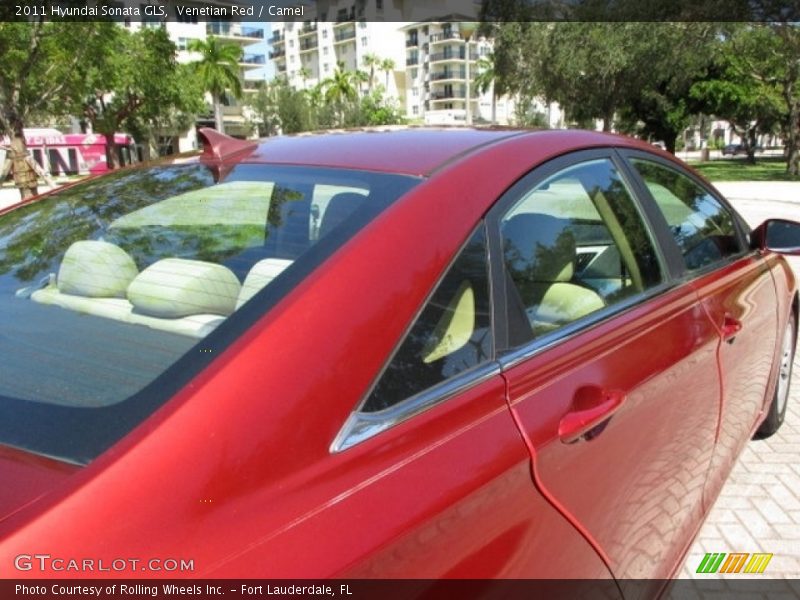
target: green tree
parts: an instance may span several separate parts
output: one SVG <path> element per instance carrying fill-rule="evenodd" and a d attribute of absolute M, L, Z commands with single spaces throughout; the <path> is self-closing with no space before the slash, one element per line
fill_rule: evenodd
<path fill-rule="evenodd" d="M 143 147 L 144 161 L 163 153 L 157 142 L 160 137 L 172 138 L 193 128 L 197 115 L 205 110 L 204 93 L 193 73 L 191 65 L 179 64 L 173 77 L 164 78 L 162 86 L 170 86 L 164 92 L 164 96 L 173 100 L 172 105 L 155 105 L 149 102 L 125 121 L 124 130 L 131 134 Z"/>
<path fill-rule="evenodd" d="M 256 116 L 259 137 L 263 137 L 276 135 L 280 132 L 281 126 L 279 111 L 279 88 L 282 80 L 275 80 L 265 83 L 259 87 L 255 94 L 250 95 L 247 104 Z"/>
<path fill-rule="evenodd" d="M 395 62 L 391 59 L 387 58 L 380 61 L 380 69 L 384 72 L 385 76 L 385 89 L 388 94 L 389 86 L 389 79 L 391 74 L 394 70 L 396 66 Z"/>
<path fill-rule="evenodd" d="M 778 21 L 773 23 L 769 26 L 775 33 L 780 41 L 778 53 L 764 76 L 767 81 L 777 86 L 785 103 L 784 113 L 782 117 L 783 128 L 786 140 L 787 172 L 793 176 L 800 176 L 800 30 L 795 22 Z"/>
<path fill-rule="evenodd" d="M 163 29 L 142 29 L 133 33 L 121 27 L 116 27 L 109 35 L 115 50 L 97 58 L 88 76 L 93 93 L 76 102 L 76 107 L 92 125 L 93 130 L 106 136 L 109 165 L 114 168 L 119 165 L 114 133 L 130 125 L 142 131 L 147 123 L 151 126 L 168 117 L 172 111 L 193 112 L 201 107 L 201 89 L 191 84 L 187 73 L 176 61 L 176 47 Z"/>
<path fill-rule="evenodd" d="M 298 71 L 298 75 L 300 76 L 303 83 L 303 89 L 307 88 L 307 82 L 311 75 L 311 71 L 306 67 L 301 67 Z"/>
<path fill-rule="evenodd" d="M 363 63 L 369 69 L 368 76 L 368 88 L 369 92 L 372 92 L 374 85 L 375 71 L 381 67 L 381 61 L 380 57 L 373 53 L 369 53 L 364 56 Z"/>
<path fill-rule="evenodd" d="M 692 87 L 691 95 L 702 104 L 704 111 L 729 122 L 733 130 L 743 141 L 749 162 L 755 163 L 756 138 L 759 133 L 768 131 L 778 121 L 786 106 L 779 86 L 759 74 L 769 71 L 775 72 L 775 67 L 767 67 L 780 53 L 781 40 L 770 27 L 736 24 L 718 41 L 715 56 L 713 75 L 710 79 L 698 82 Z"/>
<path fill-rule="evenodd" d="M 692 84 L 706 76 L 709 60 L 708 46 L 714 38 L 715 28 L 705 23 L 564 22 L 556 23 L 515 23 L 496 25 L 495 66 L 496 76 L 508 89 L 528 98 L 541 97 L 547 102 L 557 101 L 573 122 L 601 119 L 604 130 L 609 131 L 615 123 L 644 134 L 658 136 L 673 152 L 678 134 L 687 124 L 693 108 L 687 101 Z"/>
<path fill-rule="evenodd" d="M 222 112 L 222 98 L 228 92 L 235 98 L 240 98 L 242 94 L 239 63 L 242 56 L 242 50 L 238 45 L 223 43 L 213 36 L 209 36 L 206 40 L 193 39 L 187 46 L 188 50 L 199 53 L 202 57 L 194 63 L 195 72 L 205 90 L 211 95 L 215 118 L 216 129 L 224 134 L 224 122 Z"/>
<path fill-rule="evenodd" d="M 10 153 L 14 178 L 23 199 L 37 194 L 37 178 L 25 159 L 28 155 L 23 129 L 32 122 L 45 122 L 50 119 L 68 114 L 71 104 L 64 99 L 83 95 L 89 90 L 85 72 L 96 56 L 101 56 L 108 51 L 109 34 L 116 27 L 110 23 L 91 23 L 69 22 L 48 23 L 39 20 L 30 22 L 0 22 L 0 54 L 3 58 L 3 65 L 0 71 L 0 135 L 10 136 Z"/>
<path fill-rule="evenodd" d="M 338 117 L 338 125 L 344 125 L 344 115 L 348 104 L 356 101 L 358 96 L 357 89 L 356 77 L 353 72 L 345 70 L 343 62 L 339 62 L 332 76 L 322 82 L 322 89 L 324 94 L 325 100 L 335 107 Z"/>
<path fill-rule="evenodd" d="M 491 109 L 491 121 L 494 125 L 497 121 L 497 98 L 505 94 L 506 92 L 501 81 L 498 80 L 495 69 L 495 56 L 494 51 L 480 58 L 477 63 L 478 72 L 474 78 L 474 84 L 480 93 L 484 94 L 490 91 L 492 104 Z"/>

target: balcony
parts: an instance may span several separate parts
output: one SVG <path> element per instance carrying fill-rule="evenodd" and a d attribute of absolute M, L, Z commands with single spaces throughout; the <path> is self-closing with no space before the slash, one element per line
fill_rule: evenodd
<path fill-rule="evenodd" d="M 266 64 L 266 57 L 262 54 L 244 54 L 238 63 L 245 65 L 252 66 L 257 66 Z"/>
<path fill-rule="evenodd" d="M 281 48 L 279 49 L 273 49 L 273 50 L 269 52 L 269 58 L 275 60 L 273 59 L 278 59 L 282 57 L 285 57 L 286 52 L 285 49 Z"/>
<path fill-rule="evenodd" d="M 456 60 L 465 61 L 465 51 L 463 47 L 456 51 L 447 51 L 431 54 L 429 57 L 430 62 L 458 61 Z M 477 52 L 470 52 L 470 60 L 475 62 L 478 58 Z"/>
<path fill-rule="evenodd" d="M 298 34 L 300 37 L 309 35 L 317 31 L 317 23 L 306 22 L 299 31 Z"/>
<path fill-rule="evenodd" d="M 433 101 L 437 101 L 453 99 L 464 99 L 466 95 L 464 91 L 439 91 L 430 93 L 430 99 Z"/>
<path fill-rule="evenodd" d="M 430 43 L 435 44 L 441 42 L 452 40 L 459 40 L 463 39 L 460 33 L 456 31 L 450 32 L 445 32 L 434 34 L 430 36 Z"/>
<path fill-rule="evenodd" d="M 412 38 L 410 39 L 406 39 L 405 44 L 406 48 L 417 47 L 418 45 L 418 39 L 416 38 Z"/>
<path fill-rule="evenodd" d="M 265 82 L 260 80 L 244 80 L 242 83 L 242 90 L 248 93 L 252 93 L 256 92 L 263 87 Z"/>
<path fill-rule="evenodd" d="M 334 24 L 334 28 L 347 23 L 355 21 L 356 17 L 355 11 L 352 7 L 349 12 L 345 9 L 340 9 L 337 14 L 335 23 Z"/>
<path fill-rule="evenodd" d="M 339 30 L 335 31 L 334 36 L 334 43 L 341 43 L 351 39 L 355 39 L 356 35 L 355 27 L 352 27 L 345 30 Z"/>
<path fill-rule="evenodd" d="M 283 36 L 281 31 L 273 31 L 271 36 L 269 40 L 272 44 L 281 43 L 285 41 L 285 37 Z"/>
<path fill-rule="evenodd" d="M 317 48 L 318 44 L 318 40 L 315 38 L 311 38 L 307 39 L 300 40 L 300 44 L 299 53 L 307 52 L 311 51 Z"/>
<path fill-rule="evenodd" d="M 441 72 L 430 73 L 430 81 L 438 81 L 450 79 L 458 80 L 462 80 L 466 78 L 466 73 L 465 69 L 460 69 L 456 70 L 448 70 Z"/>
<path fill-rule="evenodd" d="M 419 58 L 417 57 L 407 57 L 406 61 L 406 65 L 408 66 L 412 66 L 420 64 L 419 63 Z"/>
<path fill-rule="evenodd" d="M 263 29 L 244 26 L 238 23 L 231 23 L 211 22 L 206 24 L 206 34 L 221 37 L 229 38 L 246 43 L 262 40 L 264 39 L 264 33 Z"/>

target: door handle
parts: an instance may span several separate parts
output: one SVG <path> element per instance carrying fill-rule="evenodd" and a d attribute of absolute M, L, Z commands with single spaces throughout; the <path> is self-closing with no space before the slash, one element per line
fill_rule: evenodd
<path fill-rule="evenodd" d="M 742 322 L 726 312 L 724 318 L 722 328 L 722 334 L 723 340 L 730 344 L 732 344 L 735 340 L 736 335 L 742 330 Z"/>
<path fill-rule="evenodd" d="M 605 390 L 595 386 L 583 386 L 576 391 L 570 411 L 559 421 L 558 434 L 563 443 L 572 443 L 577 441 L 581 438 L 590 439 L 601 433 L 592 431 L 610 418 L 621 406 L 626 398 L 625 392 L 618 390 Z"/>

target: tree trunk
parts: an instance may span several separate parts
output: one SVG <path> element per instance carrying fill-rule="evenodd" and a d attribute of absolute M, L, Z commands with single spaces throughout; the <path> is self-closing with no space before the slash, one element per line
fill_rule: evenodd
<path fill-rule="evenodd" d="M 491 110 L 491 123 L 496 126 L 497 122 L 497 98 L 494 81 L 492 81 L 491 86 L 491 97 L 492 101 Z"/>
<path fill-rule="evenodd" d="M 106 148 L 107 166 L 111 171 L 120 167 L 118 144 L 116 143 L 114 133 L 102 132 L 106 139 Z"/>
<path fill-rule="evenodd" d="M 224 126 L 224 120 L 223 116 L 222 103 L 219 97 L 215 96 L 213 99 L 215 122 L 217 131 L 221 133 L 225 133 Z"/>
<path fill-rule="evenodd" d="M 12 171 L 15 183 L 23 200 L 38 194 L 37 175 L 27 161 L 28 153 L 23 130 L 23 124 L 21 120 L 17 120 L 13 125 L 9 155 L 12 161 Z"/>
<path fill-rule="evenodd" d="M 756 142 L 756 127 L 752 127 L 747 130 L 747 142 L 745 148 L 747 157 L 746 159 L 749 164 L 756 164 L 755 154 Z"/>
<path fill-rule="evenodd" d="M 796 102 L 790 102 L 790 109 L 789 120 L 787 130 L 788 134 L 786 147 L 787 165 L 787 171 L 789 175 L 796 176 L 800 175 L 800 148 L 797 147 L 800 140 L 800 109 Z"/>
<path fill-rule="evenodd" d="M 602 119 L 603 125 L 602 132 L 609 132 L 612 130 L 613 120 L 614 111 L 612 110 L 604 115 Z"/>
<path fill-rule="evenodd" d="M 663 141 L 665 145 L 665 149 L 670 153 L 674 155 L 676 151 L 676 145 L 678 133 L 673 131 L 669 132 L 665 131 L 663 137 Z"/>

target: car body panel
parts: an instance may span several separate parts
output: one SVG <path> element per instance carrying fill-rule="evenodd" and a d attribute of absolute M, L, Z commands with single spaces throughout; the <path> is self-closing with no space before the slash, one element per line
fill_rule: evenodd
<path fill-rule="evenodd" d="M 29 503 L 34 501 L 54 487 L 63 482 L 71 475 L 79 471 L 79 467 L 62 462 L 35 455 L 5 446 L 0 446 L 0 480 L 16 483 L 12 486 L 7 486 L 0 498 L 0 522 L 23 508 Z"/>
<path fill-rule="evenodd" d="M 511 405 L 529 440 L 539 483 L 584 527 L 609 559 L 615 577 L 664 578 L 681 555 L 686 540 L 702 515 L 702 491 L 714 444 L 720 393 L 716 365 L 717 334 L 691 288 L 685 285 L 622 315 L 579 334 L 506 371 Z M 587 386 L 624 390 L 626 398 L 622 406 L 591 439 L 568 444 L 559 439 L 557 426 L 572 404 Z M 683 381 L 693 381 L 691 389 L 679 383 Z"/>
<path fill-rule="evenodd" d="M 778 313 L 775 304 L 775 288 L 767 266 L 759 255 L 749 255 L 692 282 L 709 316 L 719 332 L 718 356 L 723 390 L 719 429 L 716 448 L 709 479 L 707 497 L 715 498 L 723 482 L 722 475 L 729 472 L 764 410 L 773 370 L 772 366 L 777 349 Z M 736 332 L 725 332 L 726 320 L 731 321 L 741 328 Z"/>

